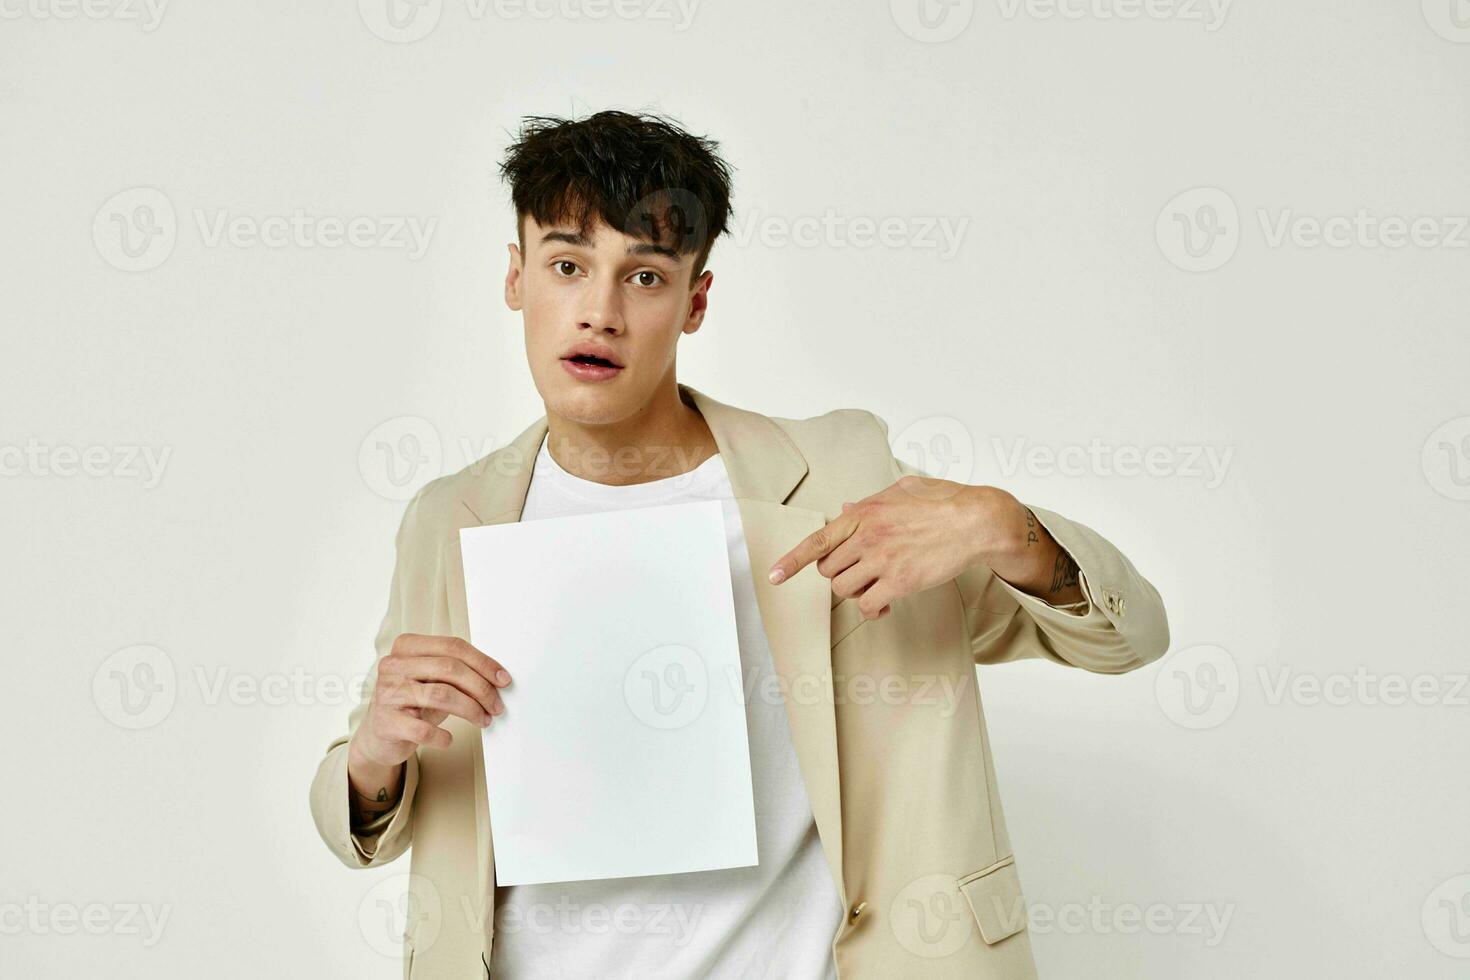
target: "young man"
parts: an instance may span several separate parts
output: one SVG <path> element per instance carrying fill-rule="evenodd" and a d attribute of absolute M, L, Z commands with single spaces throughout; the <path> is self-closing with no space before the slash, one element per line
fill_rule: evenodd
<path fill-rule="evenodd" d="M 1161 656 L 1169 643 L 1161 599 L 1121 553 L 1093 531 L 994 488 L 926 478 L 891 455 L 884 423 L 870 412 L 845 408 L 805 420 L 772 418 L 728 405 L 676 380 L 677 342 L 703 325 L 713 276 L 704 265 L 730 214 L 729 171 L 711 144 L 659 118 L 604 111 L 581 121 L 530 118 L 504 164 L 519 222 L 504 288 L 508 306 L 523 313 L 528 366 L 547 411 L 509 445 L 458 473 L 431 482 L 409 504 L 397 537 L 397 561 L 366 698 L 320 764 L 310 801 L 321 837 L 349 867 L 383 866 L 413 845 L 404 968 L 411 977 L 800 978 L 1022 980 L 1034 975 L 1019 878 L 1006 832 L 975 677 L 974 666 L 1032 656 L 1107 674 L 1132 670 Z M 741 654 L 758 836 L 759 866 L 687 874 L 496 888 L 480 734 L 517 696 L 501 652 L 469 645 L 458 528 L 696 499 L 723 500 Z"/>

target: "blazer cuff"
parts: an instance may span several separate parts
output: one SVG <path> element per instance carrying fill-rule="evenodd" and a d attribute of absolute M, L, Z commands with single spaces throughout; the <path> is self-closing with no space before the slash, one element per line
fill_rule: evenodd
<path fill-rule="evenodd" d="M 411 825 L 413 800 L 419 780 L 419 766 L 416 753 L 407 759 L 401 796 L 395 808 L 356 828 L 351 823 L 350 783 L 348 777 L 348 744 L 345 737 L 329 751 L 318 774 L 315 792 L 324 810 L 318 824 L 319 832 L 332 851 L 348 866 L 366 867 L 393 859 L 405 849 L 397 843 L 405 837 Z"/>
<path fill-rule="evenodd" d="M 390 841 L 400 836 L 410 819 L 412 799 L 420 777 L 416 752 L 406 760 L 402 791 L 398 803 L 393 809 L 354 829 L 350 826 L 350 784 L 344 786 L 344 800 L 348 801 L 349 817 L 349 834 L 360 863 L 365 867 L 373 861 L 385 841 Z M 343 770 L 345 775 L 346 767 L 344 763 Z"/>
<path fill-rule="evenodd" d="M 1028 508 L 1077 564 L 1084 601 L 1075 612 L 1048 604 L 996 579 L 1054 642 L 1076 648 L 1075 664 L 1100 672 L 1119 672 L 1134 669 L 1161 657 L 1168 647 L 1168 629 L 1162 602 L 1156 590 L 1138 574 L 1129 561 L 1108 541 L 1086 526 L 1039 507 Z"/>
<path fill-rule="evenodd" d="M 1094 600 L 1084 572 L 1079 569 L 1078 577 L 1084 598 L 1073 602 L 1062 604 L 1052 604 L 1041 598 L 1017 588 L 997 575 L 995 579 L 1001 588 L 1016 600 L 1020 606 L 1035 618 L 1064 624 L 1069 627 L 1086 629 L 1106 627 L 1111 624 Z"/>

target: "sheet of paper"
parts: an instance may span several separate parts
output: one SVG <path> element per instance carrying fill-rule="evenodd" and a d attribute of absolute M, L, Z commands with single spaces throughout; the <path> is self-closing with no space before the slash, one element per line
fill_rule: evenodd
<path fill-rule="evenodd" d="M 461 538 L 470 638 L 474 646 L 503 663 L 515 679 L 505 693 L 506 710 L 482 734 L 497 881 L 503 885 L 652 875 L 748 866 L 758 864 L 749 752 L 737 631 L 721 501 L 710 500 L 462 529 Z"/>

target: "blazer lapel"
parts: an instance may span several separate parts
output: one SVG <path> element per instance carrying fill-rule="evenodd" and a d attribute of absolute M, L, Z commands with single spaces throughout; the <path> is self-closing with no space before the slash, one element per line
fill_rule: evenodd
<path fill-rule="evenodd" d="M 773 562 L 828 520 L 823 512 L 785 504 L 808 471 L 806 459 L 783 430 L 768 417 L 722 403 L 685 384 L 678 385 L 682 398 L 700 411 L 714 438 L 730 480 L 742 522 L 755 594 L 777 673 L 782 679 L 791 734 L 829 868 L 845 906 L 838 762 L 830 651 L 831 584 L 811 565 L 780 586 L 771 585 L 764 574 Z M 485 469 L 462 500 L 467 523 L 494 524 L 520 521 L 537 454 L 549 428 L 544 415 L 484 463 Z M 488 937 L 493 913 L 493 854 L 485 792 L 483 750 L 478 743 L 474 746 L 478 835 L 487 900 L 484 917 Z M 451 623 L 464 636 L 467 620 L 461 567 L 447 569 Z M 458 540 L 446 547 L 446 562 L 459 565 Z"/>
<path fill-rule="evenodd" d="M 847 903 L 842 872 L 842 842 L 835 713 L 829 637 L 831 597 L 830 582 L 818 573 L 813 563 L 779 586 L 770 584 L 764 572 L 803 538 L 823 526 L 827 520 L 821 512 L 759 499 L 739 498 L 739 505 L 756 595 L 775 670 L 782 681 L 789 727 L 826 858 L 844 907 Z"/>

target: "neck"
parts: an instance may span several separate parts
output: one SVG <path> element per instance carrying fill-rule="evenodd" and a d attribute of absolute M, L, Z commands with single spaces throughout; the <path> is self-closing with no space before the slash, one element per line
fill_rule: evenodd
<path fill-rule="evenodd" d="M 711 432 L 698 410 L 683 399 L 672 377 L 640 410 L 614 423 L 588 424 L 548 413 L 547 449 L 558 465 L 576 477 L 608 485 L 630 485 L 677 476 L 694 469 L 718 451 Z"/>

